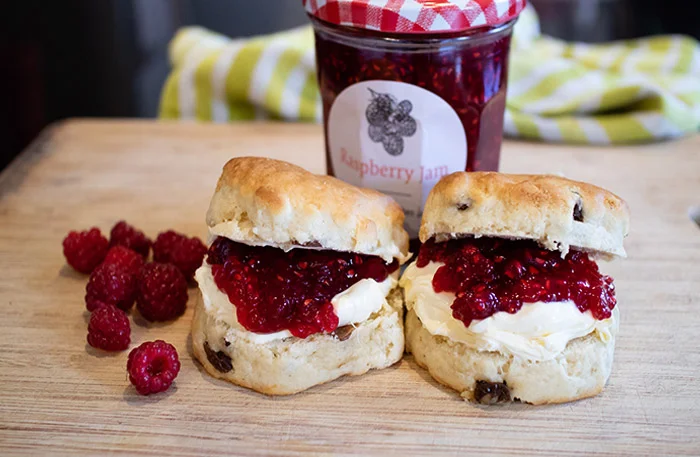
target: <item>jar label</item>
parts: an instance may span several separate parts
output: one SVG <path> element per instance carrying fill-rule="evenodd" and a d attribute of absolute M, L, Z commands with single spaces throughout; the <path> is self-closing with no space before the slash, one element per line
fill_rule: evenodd
<path fill-rule="evenodd" d="M 406 228 L 412 238 L 417 236 L 424 205 L 430 190 L 443 177 L 453 172 L 465 170 L 467 157 L 467 141 L 465 131 L 458 115 L 448 103 L 434 93 L 417 86 L 401 82 L 378 80 L 370 80 L 349 86 L 338 95 L 331 107 L 327 122 L 328 140 L 333 170 L 336 177 L 353 185 L 375 189 L 392 197 L 401 205 L 406 215 Z"/>

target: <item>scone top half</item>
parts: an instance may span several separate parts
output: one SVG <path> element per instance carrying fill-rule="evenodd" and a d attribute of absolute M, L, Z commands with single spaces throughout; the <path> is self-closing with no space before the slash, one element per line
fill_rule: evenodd
<path fill-rule="evenodd" d="M 207 214 L 211 245 L 206 260 L 196 274 L 207 312 L 216 316 L 234 333 L 255 342 L 264 343 L 295 337 L 303 339 L 315 334 L 330 334 L 340 327 L 364 322 L 388 306 L 387 298 L 397 284 L 399 266 L 408 259 L 408 236 L 403 227 L 404 216 L 400 207 L 389 197 L 371 190 L 356 188 L 332 177 L 316 175 L 289 163 L 264 158 L 244 157 L 230 160 L 224 167 Z"/>
<path fill-rule="evenodd" d="M 432 238 L 440 241 L 467 235 L 534 240 L 547 249 L 561 251 L 565 256 L 570 249 L 582 250 L 606 258 L 627 256 L 622 242 L 629 232 L 629 210 L 626 202 L 611 192 L 589 184 L 549 175 L 519 175 L 488 172 L 460 173 L 448 175 L 436 185 L 427 200 L 420 230 L 420 241 L 425 242 Z"/>
<path fill-rule="evenodd" d="M 618 313 L 613 279 L 601 273 L 595 259 L 625 256 L 623 241 L 629 229 L 629 209 L 622 199 L 601 188 L 555 176 L 460 172 L 445 177 L 434 187 L 426 202 L 420 233 L 422 245 L 417 261 L 408 266 L 401 280 L 409 312 L 406 323 L 408 348 L 436 379 L 460 391 L 466 399 L 479 401 L 518 400 L 536 404 L 568 401 L 596 394 L 602 389 L 610 373 Z"/>
<path fill-rule="evenodd" d="M 272 246 L 287 250 L 295 248 L 317 248 L 379 256 L 389 263 L 396 259 L 402 264 L 408 257 L 408 233 L 403 229 L 404 214 L 399 205 L 391 198 L 373 190 L 357 188 L 332 177 L 317 175 L 285 162 L 264 158 L 244 157 L 230 160 L 225 166 L 207 212 L 207 222 L 211 236 L 222 236 L 237 242 L 255 246 Z"/>

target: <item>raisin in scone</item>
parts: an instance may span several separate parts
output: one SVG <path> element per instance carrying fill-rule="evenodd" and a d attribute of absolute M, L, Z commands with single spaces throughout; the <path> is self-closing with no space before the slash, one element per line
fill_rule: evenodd
<path fill-rule="evenodd" d="M 246 157 L 231 160 L 225 165 L 207 214 L 211 242 L 204 264 L 195 272 L 201 295 L 196 307 L 192 327 L 194 354 L 212 376 L 270 395 L 292 394 L 346 375 L 360 375 L 372 369 L 385 368 L 399 361 L 404 351 L 403 300 L 397 281 L 399 266 L 408 259 L 408 236 L 403 227 L 404 213 L 391 198 L 372 190 L 357 188 L 331 177 L 315 175 L 288 163 L 269 159 Z"/>
<path fill-rule="evenodd" d="M 400 280 L 407 306 L 406 329 L 407 352 L 439 382 L 458 391 L 466 400 L 484 403 L 519 401 L 535 404 L 560 403 L 596 395 L 603 389 L 611 373 L 615 340 L 619 323 L 619 313 L 613 280 L 600 272 L 596 260 L 625 256 L 623 241 L 629 229 L 629 212 L 625 201 L 608 191 L 591 185 L 553 176 L 517 175 L 460 172 L 447 176 L 436 185 L 427 199 L 420 232 L 422 246 L 417 260 L 407 267 Z"/>

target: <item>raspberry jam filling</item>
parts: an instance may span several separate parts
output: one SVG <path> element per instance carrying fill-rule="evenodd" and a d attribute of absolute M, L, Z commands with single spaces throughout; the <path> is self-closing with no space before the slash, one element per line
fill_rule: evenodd
<path fill-rule="evenodd" d="M 612 310 L 616 306 L 615 290 L 612 278 L 600 274 L 597 264 L 585 252 L 571 251 L 562 259 L 560 252 L 545 250 L 532 241 L 515 241 L 492 238 L 468 238 L 439 243 L 430 240 L 421 247 L 416 266 L 422 268 L 432 261 L 445 263 L 436 272 L 432 282 L 435 292 L 452 292 L 457 296 L 451 306 L 453 317 L 461 321 L 468 327 L 473 320 L 485 319 L 500 311 L 513 314 L 520 310 L 524 303 L 573 301 L 582 313 L 588 311 L 598 320 L 610 318 Z"/>
<path fill-rule="evenodd" d="M 232 241 L 219 236 L 211 246 L 208 252 L 207 262 L 212 266 L 213 277 L 219 289 L 226 293 L 231 303 L 235 306 L 238 320 L 247 330 L 257 333 L 272 333 L 288 329 L 296 337 L 305 338 L 312 334 L 321 332 L 330 333 L 337 329 L 339 321 L 331 302 L 334 296 L 344 291 L 362 279 L 372 279 L 381 283 L 392 273 L 398 269 L 398 261 L 387 264 L 380 257 L 327 250 L 293 249 L 287 252 L 273 247 L 254 247 Z"/>
<path fill-rule="evenodd" d="M 485 29 L 476 30 L 470 34 L 458 33 L 435 35 L 429 40 L 415 40 L 410 36 L 339 27 L 316 21 L 317 26 L 315 38 L 318 63 L 318 77 L 323 104 L 324 118 L 328 120 L 331 107 L 339 94 L 348 87 L 362 81 L 379 80 L 398 81 L 421 87 L 443 98 L 456 112 L 464 128 L 467 141 L 467 171 L 497 171 L 499 163 L 505 109 L 509 51 L 511 39 L 509 25 L 489 31 Z M 399 106 L 392 107 L 392 116 L 386 116 L 375 126 L 374 142 L 383 139 L 389 147 L 396 141 L 403 142 L 402 137 L 415 131 L 416 126 L 406 122 L 410 108 Z M 333 175 L 332 162 L 329 156 L 329 173 Z M 326 122 L 326 139 L 328 152 L 328 126 Z M 384 131 L 375 131 L 380 124 Z"/>

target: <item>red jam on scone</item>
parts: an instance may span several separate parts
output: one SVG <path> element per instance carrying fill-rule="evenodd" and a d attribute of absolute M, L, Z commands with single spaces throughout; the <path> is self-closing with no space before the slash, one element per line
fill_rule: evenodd
<path fill-rule="evenodd" d="M 398 260 L 388 263 L 379 257 L 374 256 L 325 250 L 295 249 L 288 251 L 273 247 L 254 247 L 219 236 L 210 248 L 206 261 L 211 265 L 214 279 L 219 289 L 225 292 L 236 310 L 238 320 L 246 330 L 257 333 L 273 333 L 288 329 L 293 336 L 305 338 L 314 333 L 332 333 L 338 326 L 339 320 L 331 302 L 334 297 L 363 279 L 371 279 L 381 284 L 398 268 Z"/>
<path fill-rule="evenodd" d="M 612 278 L 601 274 L 596 263 L 584 252 L 571 250 L 563 259 L 560 252 L 543 249 L 532 241 L 491 238 L 467 238 L 440 243 L 430 240 L 422 246 L 416 264 L 420 269 L 432 262 L 445 263 L 437 271 L 432 281 L 434 292 L 451 292 L 457 295 L 452 305 L 453 316 L 469 326 L 472 320 L 485 319 L 502 310 L 515 315 L 525 303 L 573 301 L 580 312 L 590 311 L 595 318 L 601 320 L 610 318 L 616 303 L 615 290 Z"/>

